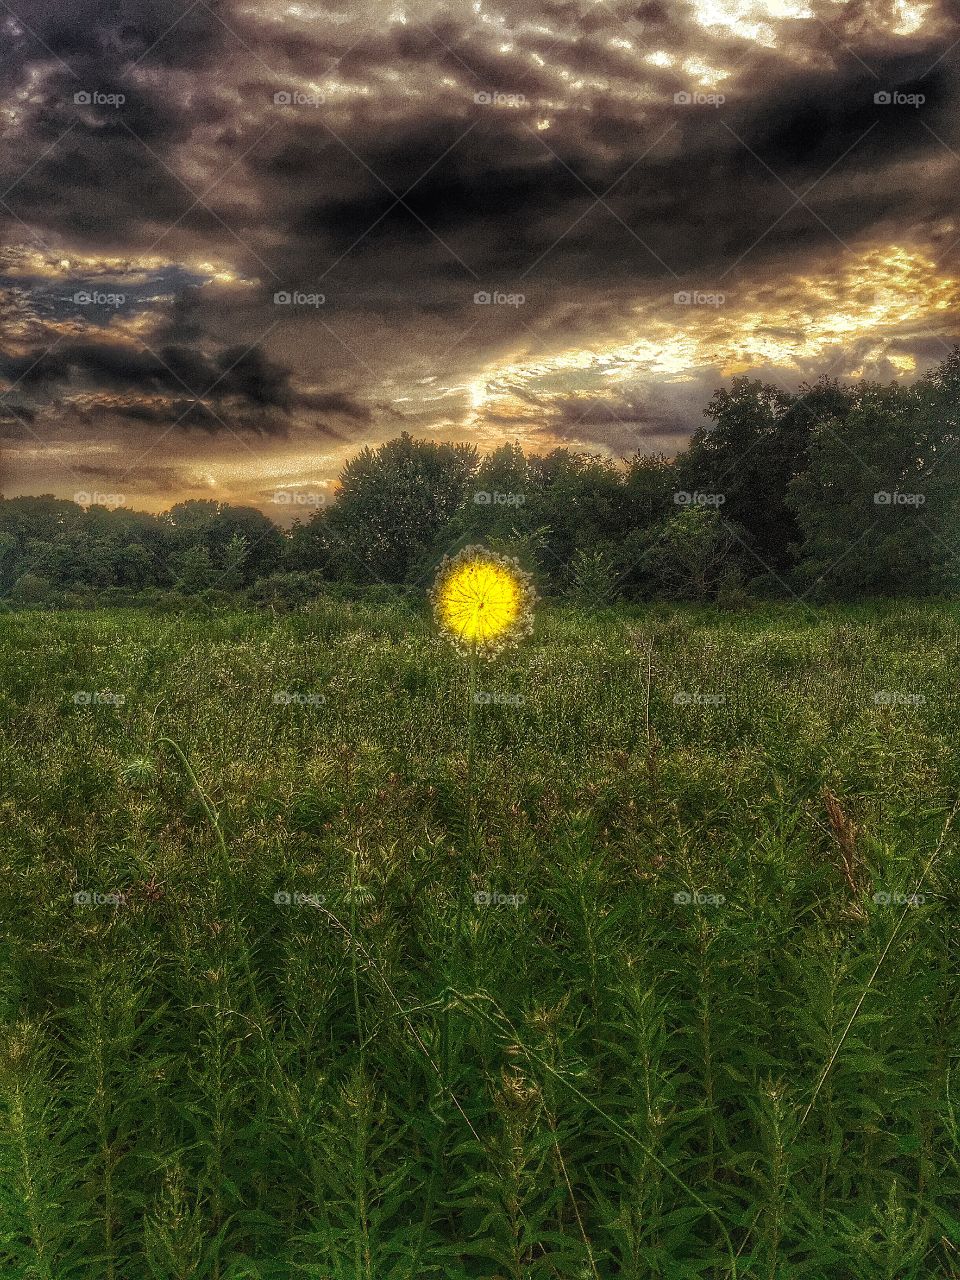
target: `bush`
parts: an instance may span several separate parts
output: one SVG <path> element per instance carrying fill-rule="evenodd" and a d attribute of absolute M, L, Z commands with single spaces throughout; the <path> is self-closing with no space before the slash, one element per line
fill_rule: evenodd
<path fill-rule="evenodd" d="M 52 585 L 47 579 L 27 572 L 19 577 L 8 594 L 8 598 L 12 603 L 21 605 L 44 604 L 53 603 L 56 594 Z"/>
<path fill-rule="evenodd" d="M 289 571 L 275 573 L 258 581 L 248 590 L 247 597 L 250 603 L 290 609 L 308 604 L 328 590 L 330 585 L 319 571 Z"/>

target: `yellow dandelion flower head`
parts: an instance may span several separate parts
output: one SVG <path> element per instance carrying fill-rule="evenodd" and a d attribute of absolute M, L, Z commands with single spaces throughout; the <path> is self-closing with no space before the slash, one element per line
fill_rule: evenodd
<path fill-rule="evenodd" d="M 517 561 L 479 546 L 470 546 L 442 563 L 432 594 L 435 613 L 440 627 L 463 650 L 490 655 L 532 631 L 532 611 L 536 596 L 530 576 L 521 569 Z"/>

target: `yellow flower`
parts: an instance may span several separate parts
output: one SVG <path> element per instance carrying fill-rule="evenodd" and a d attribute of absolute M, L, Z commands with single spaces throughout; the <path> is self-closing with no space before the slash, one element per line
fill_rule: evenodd
<path fill-rule="evenodd" d="M 439 572 L 432 595 L 436 616 L 440 626 L 462 649 L 487 654 L 493 653 L 532 630 L 532 607 L 536 597 L 531 580 L 515 560 L 477 546 L 465 547 L 455 558 L 445 560 Z"/>

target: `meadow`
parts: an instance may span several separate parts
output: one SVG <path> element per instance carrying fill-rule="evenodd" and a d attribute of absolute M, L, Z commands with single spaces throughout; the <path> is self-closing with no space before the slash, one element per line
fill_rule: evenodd
<path fill-rule="evenodd" d="M 480 668 L 471 823 L 467 823 L 467 668 L 414 604 L 321 600 L 304 612 L 27 611 L 0 616 L 0 1269 L 4 1280 L 583 1280 L 730 1277 L 890 1280 L 960 1276 L 960 910 L 955 810 L 960 794 L 960 607 L 939 603 L 720 611 L 703 607 L 539 608 L 533 639 Z"/>

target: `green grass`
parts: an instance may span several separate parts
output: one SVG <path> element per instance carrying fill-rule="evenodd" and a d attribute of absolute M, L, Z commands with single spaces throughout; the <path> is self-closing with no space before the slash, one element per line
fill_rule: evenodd
<path fill-rule="evenodd" d="M 739 1277 L 883 1280 L 960 1276 L 960 926 L 956 841 L 948 823 L 960 792 L 960 608 L 934 604 L 725 614 L 696 609 L 540 610 L 534 640 L 480 670 L 479 688 L 496 696 L 477 708 L 473 834 L 466 832 L 467 667 L 403 606 L 323 602 L 306 614 L 24 613 L 0 617 L 0 1275 L 29 1280 L 227 1280 L 308 1277 L 342 1280 Z M 80 892 L 125 895 L 117 904 L 75 905 Z M 518 900 L 478 905 L 475 893 Z"/>

